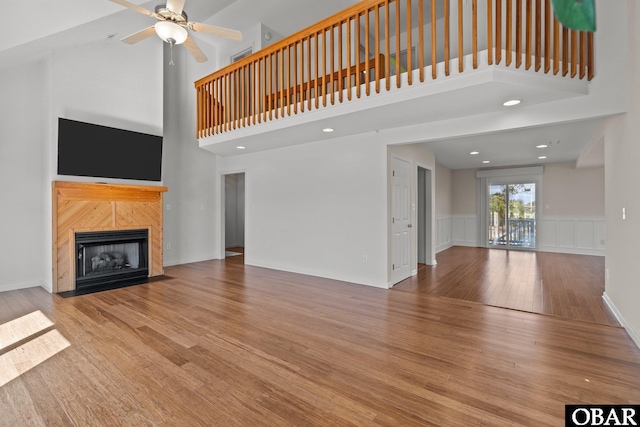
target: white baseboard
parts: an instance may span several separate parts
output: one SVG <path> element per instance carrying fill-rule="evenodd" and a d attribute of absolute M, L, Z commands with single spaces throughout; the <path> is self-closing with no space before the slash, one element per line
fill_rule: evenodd
<path fill-rule="evenodd" d="M 538 248 L 535 250 L 542 252 L 548 252 L 559 253 L 580 255 L 601 256 L 605 256 L 605 250 L 593 249 L 567 248 L 565 247 L 553 247 L 543 246 Z"/>
<path fill-rule="evenodd" d="M 32 281 L 34 282 L 29 282 L 14 284 L 6 284 L 0 285 L 0 292 L 3 292 L 16 290 L 42 286 L 42 283 L 38 281 Z"/>
<path fill-rule="evenodd" d="M 209 255 L 194 257 L 189 257 L 181 258 L 177 260 L 166 261 L 163 263 L 163 267 L 166 267 L 178 265 L 193 263 L 218 259 L 222 259 L 220 257 L 214 254 Z"/>
<path fill-rule="evenodd" d="M 626 321 L 606 292 L 603 292 L 603 299 L 618 321 L 624 328 L 627 332 L 638 348 L 640 348 L 640 337 L 631 327 Z"/>
<path fill-rule="evenodd" d="M 442 244 L 436 247 L 436 253 L 438 253 L 450 248 L 453 246 L 454 246 L 454 242 L 448 242 L 444 244 Z"/>

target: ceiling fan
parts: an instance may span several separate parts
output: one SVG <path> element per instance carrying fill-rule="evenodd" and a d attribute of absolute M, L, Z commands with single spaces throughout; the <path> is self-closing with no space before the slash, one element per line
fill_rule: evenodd
<path fill-rule="evenodd" d="M 220 27 L 197 23 L 198 22 L 189 21 L 187 15 L 184 11 L 184 6 L 185 0 L 167 0 L 167 3 L 156 6 L 154 12 L 124 0 L 109 0 L 115 3 L 119 4 L 137 12 L 157 19 L 159 21 L 155 25 L 147 28 L 123 38 L 122 41 L 129 44 L 134 44 L 156 34 L 165 42 L 169 44 L 172 49 L 174 45 L 183 44 L 194 58 L 199 62 L 204 62 L 208 59 L 189 35 L 188 30 L 209 34 L 234 40 L 242 40 L 242 34 L 238 31 Z"/>

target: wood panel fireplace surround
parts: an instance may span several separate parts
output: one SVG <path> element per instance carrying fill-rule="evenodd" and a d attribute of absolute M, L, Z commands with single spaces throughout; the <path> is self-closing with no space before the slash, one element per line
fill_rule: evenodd
<path fill-rule="evenodd" d="M 53 291 L 57 293 L 98 288 L 118 287 L 125 284 L 145 281 L 147 277 L 163 275 L 163 193 L 167 191 L 167 187 L 65 182 L 55 181 L 53 187 Z"/>

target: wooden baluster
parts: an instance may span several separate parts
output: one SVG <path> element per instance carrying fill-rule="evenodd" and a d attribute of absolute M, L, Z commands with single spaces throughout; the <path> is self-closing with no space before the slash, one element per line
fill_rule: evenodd
<path fill-rule="evenodd" d="M 207 101 L 205 105 L 206 135 L 211 136 L 212 123 L 213 101 L 212 103 L 211 85 L 208 81 L 205 86 L 205 92 L 207 95 L 206 99 Z"/>
<path fill-rule="evenodd" d="M 535 70 L 539 71 L 542 65 L 541 61 L 542 57 L 541 51 L 542 35 L 541 27 L 542 19 L 542 14 L 541 9 L 542 7 L 541 0 L 536 0 L 536 12 L 535 16 L 536 24 L 536 29 L 535 60 Z"/>
<path fill-rule="evenodd" d="M 199 139 L 202 137 L 201 128 L 202 128 L 201 123 L 200 110 L 201 112 L 202 106 L 202 86 L 200 86 L 202 85 L 196 86 L 196 104 L 197 108 L 196 121 L 196 138 Z"/>
<path fill-rule="evenodd" d="M 513 52 L 512 51 L 512 0 L 506 0 L 506 53 L 505 62 L 506 66 L 510 66 L 512 61 Z"/>
<path fill-rule="evenodd" d="M 351 17 L 348 17 L 346 22 L 348 23 L 346 27 L 347 31 L 346 62 L 347 60 L 346 67 L 347 72 L 346 75 L 346 81 L 345 87 L 347 91 L 347 98 L 350 102 L 352 98 L 351 87 L 352 89 L 351 78 L 352 74 L 351 67 L 352 45 L 351 47 Z"/>
<path fill-rule="evenodd" d="M 286 97 L 287 108 L 284 110 L 287 112 L 287 116 L 291 116 L 291 103 L 294 102 L 295 103 L 295 90 L 292 94 L 292 89 L 291 85 L 294 85 L 295 88 L 294 78 L 296 77 L 296 70 L 298 53 L 295 50 L 296 44 L 287 46 L 287 56 L 284 57 L 284 65 L 287 71 L 286 86 L 287 90 Z M 293 53 L 294 57 L 291 61 L 291 50 L 292 46 L 294 49 Z M 298 107 L 294 104 L 294 105 L 297 114 Z M 293 100 L 291 99 L 292 95 L 294 98 Z M 284 117 L 284 113 L 282 116 Z"/>
<path fill-rule="evenodd" d="M 319 43 L 320 33 L 316 33 L 314 37 L 315 45 L 315 77 L 314 84 L 313 93 L 315 100 L 315 106 L 316 110 L 319 109 L 319 102 L 320 96 L 319 85 L 320 83 L 319 64 L 321 56 L 319 50 Z"/>
<path fill-rule="evenodd" d="M 545 23 L 544 28 L 545 26 L 544 37 L 545 38 L 544 45 L 544 70 L 545 74 L 549 73 L 551 65 L 550 39 L 551 22 L 551 5 L 550 0 L 545 0 L 545 20 L 544 18 Z"/>
<path fill-rule="evenodd" d="M 335 101 L 335 85 L 334 81 L 335 69 L 334 61 L 335 55 L 335 28 L 336 27 L 332 26 L 330 32 L 331 30 L 330 39 L 330 80 L 331 100 L 331 104 L 334 105 Z"/>
<path fill-rule="evenodd" d="M 496 57 L 496 64 L 500 64 L 502 57 L 502 0 L 496 0 L 496 17 L 495 21 L 496 29 L 496 47 L 495 45 L 496 53 L 495 51 Z"/>
<path fill-rule="evenodd" d="M 412 7 L 411 0 L 407 0 L 407 59 L 408 85 L 412 85 L 413 66 L 412 61 L 413 60 L 412 55 L 413 46 L 412 41 Z"/>
<path fill-rule="evenodd" d="M 257 100 L 257 120 L 258 124 L 262 123 L 264 116 L 264 100 L 265 92 L 266 88 L 264 82 L 264 78 L 265 74 L 264 65 L 266 58 L 262 56 L 257 62 L 257 92 L 258 95 Z"/>
<path fill-rule="evenodd" d="M 235 116 L 234 125 L 237 130 L 242 126 L 242 122 L 243 88 L 242 79 L 241 81 L 242 73 L 241 75 L 242 68 L 236 69 L 234 75 L 235 75 L 234 82 L 235 88 L 234 92 L 236 96 L 235 103 L 236 107 L 235 112 Z"/>
<path fill-rule="evenodd" d="M 304 37 L 299 41 L 299 69 L 300 67 L 299 76 L 299 86 L 297 90 L 300 107 L 299 105 L 300 112 L 304 112 L 306 108 L 306 99 L 305 81 L 306 83 L 305 74 L 305 69 L 307 69 L 305 61 L 305 42 L 308 38 Z"/>
<path fill-rule="evenodd" d="M 226 132 L 230 130 L 230 116 L 231 106 L 229 100 L 229 94 L 230 84 L 229 82 L 230 74 L 226 73 L 223 77 L 224 107 L 225 105 L 224 112 L 223 132 Z"/>
<path fill-rule="evenodd" d="M 364 15 L 365 32 L 364 30 L 365 38 L 365 60 L 364 58 L 365 63 L 364 70 L 365 95 L 368 96 L 370 95 L 370 77 L 371 73 L 370 60 L 369 58 L 370 54 L 370 16 L 370 10 L 368 7 Z"/>
<path fill-rule="evenodd" d="M 280 97 L 282 92 L 280 88 L 280 79 L 281 71 L 279 68 L 279 57 L 280 59 L 279 51 L 275 51 L 273 57 L 273 70 L 274 74 L 273 89 L 272 94 L 274 99 L 273 100 L 274 108 L 273 106 L 274 114 L 274 118 L 277 119 L 280 117 L 280 109 L 279 105 L 280 101 Z"/>
<path fill-rule="evenodd" d="M 260 58 L 258 58 L 252 62 L 252 77 L 253 75 L 252 84 L 252 124 L 254 125 L 258 124 L 259 109 L 260 89 L 260 71 L 259 66 L 260 62 Z"/>
<path fill-rule="evenodd" d="M 297 96 L 298 80 L 297 82 L 298 74 L 298 44 L 297 42 L 292 45 L 293 49 L 294 55 L 292 63 L 293 67 L 293 80 L 292 95 L 291 93 L 292 98 L 290 102 L 293 102 L 294 114 L 297 114 L 298 107 Z"/>
<path fill-rule="evenodd" d="M 338 97 L 339 103 L 343 103 L 343 90 L 344 86 L 343 81 L 343 47 L 342 49 L 343 43 L 343 22 L 340 22 L 338 26 L 338 79 L 337 83 Z"/>
<path fill-rule="evenodd" d="M 487 41 L 488 53 L 488 64 L 491 65 L 493 64 L 493 9 L 492 11 L 493 0 L 487 0 Z M 498 0 L 496 1 L 502 1 Z"/>
<path fill-rule="evenodd" d="M 380 6 L 379 3 L 376 3 L 375 8 L 375 76 L 376 80 L 375 85 L 376 94 L 380 92 L 380 45 L 380 33 L 379 10 Z"/>
<path fill-rule="evenodd" d="M 326 45 L 327 37 L 327 31 L 326 29 L 322 31 L 323 37 L 323 41 L 322 45 L 323 49 L 322 58 L 322 86 L 323 106 L 326 107 L 327 103 L 327 96 L 326 77 L 327 51 L 327 43 Z"/>
<path fill-rule="evenodd" d="M 391 56 L 390 47 L 390 0 L 385 0 L 385 57 L 385 86 L 387 91 L 391 90 L 390 89 L 390 76 L 391 72 L 390 67 L 390 60 Z"/>
<path fill-rule="evenodd" d="M 356 98 L 360 99 L 361 95 L 361 89 L 360 62 L 361 62 L 360 53 L 360 11 L 356 16 L 354 27 L 355 33 L 355 61 L 356 73 L 355 78 L 356 94 Z"/>
<path fill-rule="evenodd" d="M 239 117 L 240 102 L 239 95 L 239 83 L 238 81 L 239 77 L 239 73 L 238 69 L 233 70 L 233 80 L 232 84 L 233 90 L 233 101 L 234 105 L 233 114 L 233 118 L 232 123 L 233 129 L 238 129 L 239 125 L 238 121 Z"/>
<path fill-rule="evenodd" d="M 554 14 L 553 19 L 553 38 L 554 42 L 553 51 L 553 63 L 554 61 L 553 70 L 553 75 L 557 75 L 559 71 L 560 59 L 560 35 L 559 22 Z"/>
<path fill-rule="evenodd" d="M 226 74 L 221 75 L 220 88 L 220 95 L 221 93 L 220 101 L 223 106 L 221 117 L 221 124 L 220 133 L 223 133 L 227 131 L 226 124 L 226 116 L 229 110 L 228 103 L 226 97 L 227 93 L 226 86 Z"/>
<path fill-rule="evenodd" d="M 522 9 L 522 0 L 516 0 L 516 62 L 516 68 L 519 69 L 522 64 L 522 32 L 523 24 Z"/>
<path fill-rule="evenodd" d="M 239 79 L 238 86 L 239 84 L 238 92 L 240 93 L 238 107 L 238 128 L 244 127 L 244 119 L 246 115 L 245 108 L 246 86 L 245 81 L 245 77 L 246 73 L 243 65 L 238 71 L 238 81 Z"/>
<path fill-rule="evenodd" d="M 580 80 L 584 79 L 584 77 L 587 73 L 587 33 L 584 31 L 580 31 Z"/>
<path fill-rule="evenodd" d="M 532 0 L 526 0 L 526 38 L 525 45 L 526 43 L 525 54 L 526 55 L 525 62 L 525 69 L 528 70 L 530 69 L 532 63 L 531 59 L 532 53 Z"/>
<path fill-rule="evenodd" d="M 418 68 L 420 68 L 420 83 L 424 82 L 424 0 L 418 0 L 418 63 Z"/>
<path fill-rule="evenodd" d="M 450 6 L 449 4 L 450 0 L 444 0 L 444 59 L 445 75 L 449 76 L 450 72 L 449 68 L 450 48 Z"/>
<path fill-rule="evenodd" d="M 589 81 L 592 80 L 595 74 L 594 59 L 595 55 L 594 38 L 594 34 L 591 32 L 587 32 L 587 43 L 588 57 L 587 62 L 588 60 L 587 67 L 588 67 L 587 76 Z"/>
<path fill-rule="evenodd" d="M 476 69 L 478 68 L 478 45 L 477 28 L 478 24 L 477 9 L 477 0 L 472 0 L 472 44 L 473 64 L 473 68 Z"/>
<path fill-rule="evenodd" d="M 273 67 L 273 55 L 274 54 L 270 53 L 267 58 L 269 63 L 264 65 L 268 70 L 266 78 L 267 84 L 266 90 L 268 95 L 268 101 L 267 105 L 269 118 L 270 121 L 273 120 L 274 100 L 274 95 L 273 80 L 274 76 Z"/>
<path fill-rule="evenodd" d="M 312 69 L 312 64 L 311 60 L 312 54 L 312 41 L 313 35 L 310 35 L 308 39 L 307 46 L 307 86 L 306 90 L 307 102 L 307 108 L 310 112 L 312 108 L 312 95 L 311 91 Z"/>
<path fill-rule="evenodd" d="M 576 30 L 571 30 L 571 77 L 574 78 L 577 74 L 578 49 L 578 35 Z"/>
<path fill-rule="evenodd" d="M 436 2 L 432 0 L 431 3 L 431 77 L 434 81 L 438 76 L 438 49 L 437 40 L 436 25 L 437 21 L 436 14 Z M 422 0 L 419 3 L 422 4 Z"/>
<path fill-rule="evenodd" d="M 569 31 L 566 27 L 562 26 L 562 76 L 566 76 L 569 70 Z"/>
<path fill-rule="evenodd" d="M 285 48 L 280 49 L 279 73 L 280 79 L 279 87 L 280 89 L 280 114 L 282 118 L 285 118 L 287 104 L 285 101 L 285 95 L 286 93 L 285 88 L 288 90 L 288 87 L 285 87 L 285 76 L 286 72 L 285 67 Z"/>
<path fill-rule="evenodd" d="M 400 39 L 401 33 L 400 29 L 401 25 L 400 12 L 400 0 L 395 0 L 396 8 L 395 24 L 396 32 L 395 30 L 396 46 L 395 58 L 396 62 L 396 87 L 399 88 L 401 87 L 401 65 L 400 52 L 401 48 Z M 407 35 L 411 30 L 410 24 L 407 29 Z M 408 43 L 407 48 L 409 52 L 410 46 Z"/>
<path fill-rule="evenodd" d="M 213 79 L 211 82 L 211 97 L 212 115 L 211 130 L 210 135 L 213 135 L 217 133 L 217 127 L 219 120 L 218 116 L 219 104 L 217 101 L 217 85 L 218 79 Z"/>
<path fill-rule="evenodd" d="M 463 0 L 458 0 L 458 68 L 459 74 L 463 72 L 464 68 L 463 61 L 464 63 L 464 58 L 463 39 L 464 41 L 463 33 L 464 29 L 463 20 Z"/>

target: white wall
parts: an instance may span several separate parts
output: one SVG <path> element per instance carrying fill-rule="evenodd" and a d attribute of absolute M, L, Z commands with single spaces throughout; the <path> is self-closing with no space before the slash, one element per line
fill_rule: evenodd
<path fill-rule="evenodd" d="M 0 145 L 0 191 L 3 209 L 0 213 L 0 291 L 40 285 L 44 283 L 47 261 L 51 254 L 47 249 L 45 235 L 45 222 L 43 212 L 47 210 L 42 193 L 50 191 L 50 185 L 47 153 L 49 113 L 51 89 L 48 77 L 50 62 L 46 59 L 0 72 L 0 127 L 2 131 L 2 141 Z"/>
<path fill-rule="evenodd" d="M 640 179 L 638 167 L 640 160 L 640 146 L 638 142 L 640 135 L 640 99 L 632 95 L 629 99 L 628 114 L 617 118 L 608 119 L 605 135 L 605 182 L 607 242 L 606 259 L 606 268 L 607 272 L 605 298 L 638 346 L 640 346 L 640 288 L 638 284 L 637 254 L 640 237 L 640 200 L 637 196 L 637 185 Z M 631 94 L 637 94 L 640 89 L 640 30 L 636 24 L 640 18 L 640 5 L 630 0 L 627 6 L 628 34 L 628 55 L 629 59 L 627 91 Z M 626 220 L 622 215 L 622 208 L 626 208 Z"/>
<path fill-rule="evenodd" d="M 52 279 L 52 239 L 51 180 L 72 180 L 97 181 L 89 178 L 58 177 L 56 173 L 57 153 L 57 118 L 63 117 L 162 135 L 162 85 L 161 48 L 142 46 L 128 46 L 115 39 L 107 42 L 82 44 L 48 53 L 40 62 L 6 69 L 0 82 L 3 96 L 1 100 L 3 139 L 0 157 L 1 195 L 11 209 L 1 213 L 2 238 L 13 243 L 3 246 L 10 251 L 1 255 L 0 266 L 0 290 L 39 285 L 51 291 Z M 17 243 L 18 232 L 24 234 L 25 244 Z"/>
<path fill-rule="evenodd" d="M 164 134 L 163 183 L 169 188 L 164 197 L 164 265 L 171 265 L 220 258 L 222 254 L 216 244 L 220 234 L 216 227 L 219 220 L 218 209 L 220 205 L 216 166 L 216 156 L 199 148 L 195 133 L 195 90 L 192 83 L 215 68 L 215 48 L 199 41 L 200 48 L 211 59 L 205 63 L 199 64 L 183 49 L 174 49 L 173 56 L 174 65 L 169 65 L 169 47 L 165 43 L 164 72 Z"/>
<path fill-rule="evenodd" d="M 245 189 L 247 210 L 245 244 L 245 264 L 324 277 L 387 288 L 387 205 L 386 146 L 376 133 L 363 137 L 347 137 L 262 152 L 219 159 L 220 174 L 245 171 Z M 363 256 L 367 256 L 367 263 L 363 262 Z"/>

